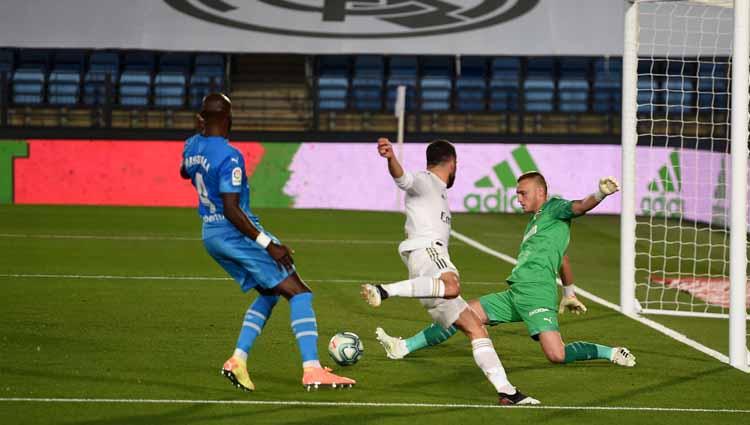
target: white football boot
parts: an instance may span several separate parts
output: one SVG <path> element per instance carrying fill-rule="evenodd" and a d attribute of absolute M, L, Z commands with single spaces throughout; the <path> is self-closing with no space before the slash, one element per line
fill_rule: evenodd
<path fill-rule="evenodd" d="M 627 348 L 623 347 L 614 347 L 612 356 L 610 360 L 613 363 L 622 366 L 628 367 L 632 367 L 636 365 L 636 358 Z"/>
<path fill-rule="evenodd" d="M 401 359 L 408 355 L 409 351 L 406 346 L 405 342 L 402 338 L 389 336 L 382 328 L 378 327 L 375 332 L 376 334 L 376 338 L 383 347 L 386 352 L 387 357 L 390 359 Z"/>

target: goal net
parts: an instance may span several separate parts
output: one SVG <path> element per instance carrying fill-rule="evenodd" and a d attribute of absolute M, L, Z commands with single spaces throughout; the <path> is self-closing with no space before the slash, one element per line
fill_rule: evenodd
<path fill-rule="evenodd" d="M 622 306 L 625 313 L 731 319 L 734 298 L 733 340 L 730 344 L 744 358 L 740 367 L 747 368 L 746 325 L 748 300 L 747 279 L 747 126 L 747 84 L 733 92 L 732 77 L 736 51 L 747 51 L 747 35 L 742 50 L 735 49 L 735 10 L 732 1 L 642 1 L 633 2 L 627 15 L 623 94 L 623 200 L 623 226 L 623 252 L 623 271 Z M 732 165 L 743 164 L 733 157 L 732 132 L 744 137 L 744 149 L 735 149 L 735 155 L 744 156 L 744 172 L 741 179 L 732 174 Z M 745 104 L 744 115 L 733 127 L 733 97 L 742 95 Z M 742 261 L 731 255 L 731 245 L 742 242 Z M 739 208 L 742 214 L 742 227 L 732 221 L 732 208 Z M 737 287 L 737 270 L 741 270 L 741 289 Z M 740 66 L 748 67 L 747 56 Z M 733 191 L 743 191 L 744 199 Z M 741 238 L 731 239 L 735 231 Z"/>

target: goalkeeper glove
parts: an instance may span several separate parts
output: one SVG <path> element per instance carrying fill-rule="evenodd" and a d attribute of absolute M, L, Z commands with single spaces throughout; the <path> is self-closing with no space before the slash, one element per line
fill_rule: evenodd
<path fill-rule="evenodd" d="M 597 191 L 593 194 L 594 198 L 599 202 L 604 198 L 618 191 L 619 191 L 620 187 L 618 181 L 614 177 L 610 176 L 599 179 L 599 185 Z"/>
<path fill-rule="evenodd" d="M 586 307 L 583 303 L 579 301 L 575 295 L 575 285 L 569 285 L 563 286 L 563 296 L 560 302 L 558 313 L 563 314 L 567 310 L 578 315 L 587 311 Z"/>

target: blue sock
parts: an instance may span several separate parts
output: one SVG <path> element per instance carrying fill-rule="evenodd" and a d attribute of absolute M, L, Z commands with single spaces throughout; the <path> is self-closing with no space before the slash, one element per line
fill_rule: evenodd
<path fill-rule="evenodd" d="M 278 296 L 273 296 L 259 295 L 247 310 L 236 346 L 236 347 L 247 355 L 255 340 L 260 334 L 263 328 L 279 298 Z"/>
<path fill-rule="evenodd" d="M 318 337 L 316 320 L 312 305 L 313 294 L 309 292 L 305 292 L 297 295 L 289 299 L 291 326 L 299 347 L 303 363 L 310 362 L 316 362 L 319 360 L 317 346 Z"/>

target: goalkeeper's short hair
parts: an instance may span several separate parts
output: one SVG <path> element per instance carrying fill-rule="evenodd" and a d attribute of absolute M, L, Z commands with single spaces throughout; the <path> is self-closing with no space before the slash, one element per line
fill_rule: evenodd
<path fill-rule="evenodd" d="M 537 171 L 531 171 L 525 173 L 518 177 L 517 182 L 518 184 L 522 181 L 531 179 L 533 180 L 545 190 L 543 191 L 547 194 L 548 188 L 546 180 L 542 174 Z"/>

